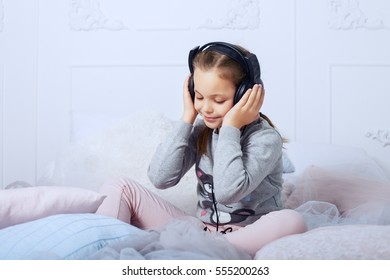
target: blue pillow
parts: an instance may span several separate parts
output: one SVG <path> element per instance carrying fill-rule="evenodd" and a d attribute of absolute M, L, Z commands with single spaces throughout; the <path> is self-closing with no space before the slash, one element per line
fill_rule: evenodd
<path fill-rule="evenodd" d="M 4 229 L 0 230 L 0 259 L 6 260 L 27 259 L 86 259 L 92 254 L 107 245 L 109 245 L 133 235 L 141 234 L 142 230 L 131 225 L 114 218 L 88 213 L 84 214 L 62 214 L 50 216 L 33 221 L 8 227 Z"/>

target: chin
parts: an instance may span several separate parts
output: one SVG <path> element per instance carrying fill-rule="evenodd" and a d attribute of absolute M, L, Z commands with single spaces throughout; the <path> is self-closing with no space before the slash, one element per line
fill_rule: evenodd
<path fill-rule="evenodd" d="M 206 126 L 211 129 L 217 129 L 221 127 L 221 124 L 219 123 L 213 123 L 205 122 Z"/>

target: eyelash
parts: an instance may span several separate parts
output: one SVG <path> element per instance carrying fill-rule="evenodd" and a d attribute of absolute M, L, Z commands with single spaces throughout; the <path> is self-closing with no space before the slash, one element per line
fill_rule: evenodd
<path fill-rule="evenodd" d="M 222 104 L 226 101 L 224 100 L 220 101 L 213 101 L 218 104 Z M 197 96 L 196 95 L 196 99 L 199 100 L 203 100 L 203 97 Z"/>

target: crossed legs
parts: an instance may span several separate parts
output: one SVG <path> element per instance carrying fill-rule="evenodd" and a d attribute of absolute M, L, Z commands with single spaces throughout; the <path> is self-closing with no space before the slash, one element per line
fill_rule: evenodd
<path fill-rule="evenodd" d="M 142 229 L 160 229 L 169 222 L 174 219 L 195 219 L 169 202 L 159 197 L 136 182 L 127 178 L 121 178 L 115 181 L 107 183 L 102 186 L 100 191 L 107 196 L 96 213 L 103 215 L 114 217 L 138 227 Z M 267 213 L 254 223 L 244 227 L 235 228 L 236 230 L 225 235 L 226 239 L 238 249 L 242 250 L 254 256 L 257 251 L 266 244 L 281 237 L 306 231 L 306 226 L 303 219 L 300 214 L 293 210 L 287 209 Z M 198 220 L 199 225 L 203 227 L 205 226 Z M 214 227 L 207 224 L 209 229 Z"/>

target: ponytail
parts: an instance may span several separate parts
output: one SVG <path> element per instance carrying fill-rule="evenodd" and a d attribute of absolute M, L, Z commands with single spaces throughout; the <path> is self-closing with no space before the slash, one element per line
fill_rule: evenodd
<path fill-rule="evenodd" d="M 259 112 L 261 118 L 265 120 L 269 123 L 269 125 L 275 129 L 276 129 L 276 127 L 270 119 L 264 114 L 260 112 L 260 114 Z M 287 143 L 288 141 L 288 139 L 283 137 L 282 138 L 283 143 Z"/>
<path fill-rule="evenodd" d="M 270 125 L 271 127 L 276 128 L 272 121 L 264 114 L 260 112 L 261 113 L 259 113 L 261 118 L 266 120 Z"/>

